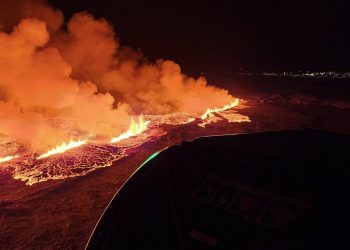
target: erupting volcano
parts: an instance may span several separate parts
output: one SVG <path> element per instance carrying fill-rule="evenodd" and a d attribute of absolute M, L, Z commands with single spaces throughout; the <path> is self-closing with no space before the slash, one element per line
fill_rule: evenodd
<path fill-rule="evenodd" d="M 174 241 L 181 249 L 183 239 L 197 240 L 193 246 L 204 247 L 202 240 L 212 242 L 214 238 L 220 249 L 223 241 L 215 231 L 223 228 L 229 242 L 239 247 L 227 231 L 228 220 L 219 214 L 238 214 L 241 200 L 250 207 L 252 199 L 260 201 L 259 209 L 232 221 L 247 219 L 247 224 L 239 223 L 237 233 L 242 236 L 242 246 L 252 249 L 268 248 L 266 237 L 272 237 L 276 248 L 285 234 L 276 237 L 271 233 L 270 205 L 286 201 L 292 212 L 306 214 L 310 210 L 298 210 L 300 203 L 287 186 L 293 186 L 302 197 L 306 194 L 301 185 L 294 185 L 296 180 L 303 180 L 307 188 L 311 187 L 304 175 L 310 168 L 303 160 L 309 144 L 293 139 L 301 133 L 288 133 L 297 129 L 308 135 L 308 128 L 349 134 L 350 118 L 350 88 L 345 49 L 348 43 L 345 36 L 346 8 L 333 7 L 344 12 L 331 17 L 332 7 L 327 5 L 324 13 L 316 11 L 323 5 L 310 5 L 310 15 L 306 15 L 301 4 L 269 3 L 258 1 L 254 4 L 241 1 L 138 1 L 0 0 L 0 249 L 84 249 L 99 219 L 114 196 L 121 197 L 118 216 L 130 227 L 130 233 L 121 226 L 119 235 L 129 244 L 128 237 L 143 246 L 134 236 L 147 235 L 152 243 Z M 329 152 L 315 139 L 319 133 L 315 131 L 307 139 L 321 162 L 332 167 L 332 159 L 323 161 Z M 331 172 L 314 164 L 310 177 L 322 185 L 318 170 L 327 176 Z M 270 142 L 267 133 L 254 133 L 286 129 L 286 146 L 277 134 Z M 189 206 L 176 202 L 186 200 L 207 206 L 207 211 L 187 210 Z M 151 227 L 159 225 L 161 233 L 167 227 L 174 238 L 160 237 Z M 249 227 L 253 230 L 263 245 L 252 246 Z M 337 62 L 332 50 L 338 48 L 343 59 Z M 268 231 L 256 234 L 255 226 L 263 225 Z M 330 193 L 321 191 L 329 208 Z M 97 235 L 109 234 L 114 242 L 115 234 L 102 230 Z M 270 181 L 277 183 L 276 191 L 270 190 Z M 332 31 L 341 33 L 337 40 L 331 37 Z M 196 218 L 192 214 L 199 214 L 209 227 Z M 188 215 L 199 227 L 184 220 Z M 141 211 L 126 217 L 124 211 L 137 211 Z M 295 180 L 286 172 L 286 167 L 295 174 Z M 225 169 L 230 169 L 229 174 L 221 179 Z M 323 34 L 327 39 L 320 40 L 318 34 Z M 300 228 L 304 232 L 314 237 L 310 231 Z M 152 199 L 142 196 L 149 192 Z M 300 152 L 300 164 L 295 156 Z M 124 203 L 141 205 L 128 207 Z M 296 164 L 301 172 L 294 172 Z M 114 226 L 121 225 L 108 219 Z M 330 136 L 328 145 L 334 145 Z M 131 225 L 129 217 L 137 222 Z M 279 174 L 286 177 L 283 183 Z M 140 227 L 143 222 L 150 226 Z M 220 217 L 211 216 L 211 211 Z M 144 234 L 145 227 L 150 233 Z M 319 17 L 324 21 L 316 22 Z"/>
<path fill-rule="evenodd" d="M 165 129 L 165 125 L 182 126 L 190 124 L 201 126 L 220 121 L 227 122 L 236 122 L 249 121 L 248 117 L 239 114 L 234 108 L 239 105 L 239 100 L 230 95 L 227 91 L 207 84 L 206 79 L 202 77 L 195 79 L 182 73 L 179 65 L 172 61 L 159 59 L 153 64 L 140 52 L 120 44 L 113 27 L 104 19 L 97 19 L 85 12 L 77 13 L 64 25 L 63 16 L 59 10 L 53 9 L 41 1 L 20 1 L 15 5 L 6 0 L 3 5 L 17 10 L 15 15 L 4 15 L 0 28 L 0 132 L 14 151 L 9 154 L 6 150 L 0 153 L 1 169 L 12 172 L 14 178 L 23 180 L 30 184 L 51 179 L 60 179 L 73 176 L 83 175 L 95 169 L 110 165 L 114 161 L 127 154 L 127 149 L 153 138 L 169 133 L 169 127 Z M 229 115 L 226 110 L 232 110 Z M 136 123 L 133 117 L 138 117 Z M 85 154 L 91 154 L 88 158 Z"/>

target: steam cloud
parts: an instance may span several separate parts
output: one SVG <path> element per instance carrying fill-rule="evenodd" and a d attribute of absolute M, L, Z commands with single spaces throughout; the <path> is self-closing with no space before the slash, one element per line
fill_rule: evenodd
<path fill-rule="evenodd" d="M 130 48 L 120 46 L 113 27 L 104 19 L 97 19 L 85 12 L 76 13 L 66 25 L 66 29 L 62 29 L 63 23 L 63 16 L 61 12 L 50 7 L 45 1 L 21 0 L 15 2 L 6 0 L 0 2 L 0 133 L 11 136 L 35 150 L 39 150 L 56 145 L 70 136 L 66 130 L 49 124 L 48 118 L 71 119 L 75 126 L 86 132 L 103 136 L 116 136 L 128 127 L 131 114 L 163 114 L 177 112 L 203 113 L 208 107 L 222 106 L 233 101 L 233 97 L 226 91 L 209 85 L 203 77 L 195 79 L 182 74 L 179 65 L 172 61 L 160 59 L 153 63 L 148 62 L 144 55 Z"/>

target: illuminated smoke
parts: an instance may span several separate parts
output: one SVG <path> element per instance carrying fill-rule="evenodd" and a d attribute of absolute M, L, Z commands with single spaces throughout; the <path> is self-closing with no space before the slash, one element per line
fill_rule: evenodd
<path fill-rule="evenodd" d="M 43 1 L 26 0 L 16 1 L 4 0 L 0 4 L 0 133 L 13 137 L 37 151 L 46 150 L 72 138 L 71 131 L 59 126 L 53 126 L 49 121 L 53 119 L 69 119 L 75 127 L 87 134 L 92 134 L 111 138 L 128 130 L 131 115 L 140 114 L 167 114 L 175 112 L 186 112 L 200 115 L 209 108 L 221 107 L 236 100 L 227 91 L 208 85 L 203 77 L 196 79 L 187 76 L 182 73 L 179 65 L 172 61 L 160 59 L 153 63 L 148 62 L 144 55 L 127 47 L 120 46 L 113 27 L 104 19 L 97 19 L 85 12 L 74 14 L 67 24 L 67 29 L 62 29 L 63 17 L 61 12 L 52 8 Z"/>
<path fill-rule="evenodd" d="M 97 84 L 100 91 L 112 93 L 121 101 L 129 104 L 134 112 L 148 114 L 163 114 L 175 112 L 187 112 L 202 113 L 209 107 L 223 106 L 235 100 L 227 91 L 207 85 L 206 79 L 202 77 L 195 79 L 187 76 L 182 73 L 179 65 L 172 61 L 160 59 L 153 63 L 149 63 L 141 53 L 126 47 L 120 47 L 112 26 L 104 19 L 95 19 L 89 14 L 83 12 L 75 14 L 67 24 L 68 32 L 62 32 L 56 36 L 52 43 L 58 48 L 64 58 L 72 67 L 73 76 L 84 81 L 91 80 Z"/>
<path fill-rule="evenodd" d="M 113 96 L 107 93 L 98 93 L 96 85 L 88 81 L 84 82 L 71 78 L 71 66 L 65 62 L 57 48 L 46 46 L 49 36 L 45 23 L 35 18 L 22 20 L 12 33 L 0 32 L 0 133 L 14 137 L 20 141 L 31 146 L 35 149 L 56 145 L 69 137 L 68 131 L 50 126 L 47 118 L 71 118 L 75 120 L 77 127 L 90 133 L 99 134 L 110 136 L 122 131 L 128 126 L 129 118 L 126 104 L 116 105 Z"/>
<path fill-rule="evenodd" d="M 1 0 L 0 7 L 0 27 L 6 31 L 10 31 L 24 18 L 32 17 L 36 17 L 44 21 L 47 25 L 49 32 L 57 32 L 61 27 L 64 21 L 64 18 L 62 12 L 58 10 L 52 8 L 47 4 L 45 0 Z"/>

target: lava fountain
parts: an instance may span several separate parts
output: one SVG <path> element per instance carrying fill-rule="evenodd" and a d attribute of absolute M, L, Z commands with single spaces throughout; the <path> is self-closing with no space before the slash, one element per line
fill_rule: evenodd
<path fill-rule="evenodd" d="M 18 155 L 16 155 L 12 156 L 0 157 L 0 163 L 7 162 L 19 157 Z"/>
<path fill-rule="evenodd" d="M 144 121 L 143 115 L 142 115 L 138 117 L 138 122 L 135 122 L 133 118 L 131 118 L 130 125 L 129 129 L 125 132 L 119 136 L 111 139 L 111 143 L 115 143 L 126 139 L 131 137 L 136 136 L 142 133 L 146 130 L 147 130 L 148 124 L 151 122 L 147 121 Z"/>
<path fill-rule="evenodd" d="M 239 100 L 237 97 L 234 101 L 229 104 L 226 105 L 220 108 L 208 108 L 206 111 L 201 117 L 202 120 L 206 119 L 211 113 L 216 113 L 222 111 L 229 110 L 227 109 L 233 108 L 239 105 Z"/>
<path fill-rule="evenodd" d="M 74 148 L 79 147 L 87 143 L 89 141 L 85 140 L 81 140 L 75 141 L 71 139 L 69 142 L 69 143 L 64 142 L 60 145 L 52 149 L 47 152 L 42 154 L 35 159 L 41 159 L 49 157 L 53 155 L 60 154 L 61 154 L 65 152 Z"/>

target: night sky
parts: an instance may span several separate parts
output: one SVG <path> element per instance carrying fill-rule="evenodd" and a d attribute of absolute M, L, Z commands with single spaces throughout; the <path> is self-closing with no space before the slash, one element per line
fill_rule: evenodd
<path fill-rule="evenodd" d="M 201 72 L 205 74 L 229 74 L 241 71 L 251 72 L 274 71 L 350 71 L 349 63 L 350 53 L 350 14 L 348 1 L 300 1 L 278 1 L 274 3 L 263 1 L 198 1 L 168 0 L 146 1 L 124 0 L 86 0 L 82 1 L 60 0 L 51 0 L 54 6 L 63 10 L 68 19 L 76 11 L 86 10 L 97 17 L 103 17 L 113 24 L 122 44 L 141 49 L 150 60 L 158 58 L 173 59 L 181 65 L 185 73 L 197 75 Z"/>

